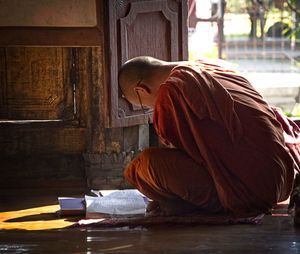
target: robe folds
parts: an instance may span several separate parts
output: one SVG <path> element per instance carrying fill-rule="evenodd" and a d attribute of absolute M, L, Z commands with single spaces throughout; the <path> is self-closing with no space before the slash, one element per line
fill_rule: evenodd
<path fill-rule="evenodd" d="M 126 170 L 125 175 L 129 182 L 151 197 L 168 197 L 167 193 L 175 192 L 176 196 L 203 207 L 208 210 L 217 211 L 220 205 L 225 211 L 241 215 L 268 211 L 273 205 L 288 198 L 292 188 L 294 176 L 294 162 L 285 144 L 282 126 L 277 120 L 271 108 L 253 87 L 248 80 L 233 71 L 229 71 L 219 66 L 200 61 L 185 63 L 174 68 L 168 78 L 160 87 L 154 108 L 153 123 L 156 130 L 163 143 L 176 149 L 171 151 L 183 154 L 181 160 L 186 162 L 179 163 L 180 156 L 162 155 L 164 162 L 155 164 L 155 160 L 162 160 L 158 151 L 150 154 L 150 164 L 144 163 L 141 156 L 131 163 Z M 176 185 L 184 185 L 184 181 L 189 181 L 185 185 L 185 189 L 194 188 L 192 192 L 176 190 Z M 145 174 L 143 167 L 152 168 Z M 178 161 L 172 164 L 168 164 L 168 160 Z M 181 178 L 171 182 L 172 177 Z M 169 168 L 166 173 L 164 163 Z M 173 173 L 180 170 L 179 174 Z M 201 175 L 196 174 L 201 171 Z"/>

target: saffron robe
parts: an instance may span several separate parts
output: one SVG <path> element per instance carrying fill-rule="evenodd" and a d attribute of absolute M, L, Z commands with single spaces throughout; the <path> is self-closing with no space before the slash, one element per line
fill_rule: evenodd
<path fill-rule="evenodd" d="M 175 193 L 178 197 L 212 211 L 218 211 L 220 206 L 226 211 L 241 215 L 265 212 L 278 202 L 287 199 L 291 191 L 294 177 L 294 163 L 285 144 L 282 128 L 271 109 L 262 97 L 252 86 L 247 79 L 232 71 L 227 70 L 219 66 L 199 61 L 194 63 L 185 63 L 174 68 L 165 83 L 160 86 L 159 93 L 156 100 L 153 119 L 154 126 L 163 143 L 176 148 L 174 151 L 186 154 L 179 156 L 160 155 L 158 151 L 149 153 L 147 159 L 143 154 L 127 168 L 125 175 L 128 180 L 141 191 L 155 198 L 164 197 L 164 189 L 166 198 L 180 185 L 184 185 L 185 191 Z M 165 170 L 163 165 L 172 160 L 177 162 L 167 166 L 173 169 Z M 197 176 L 197 170 L 203 174 Z M 155 163 L 156 160 L 165 162 Z M 172 181 L 175 176 L 179 179 Z M 193 188 L 192 193 L 187 189 Z M 180 165 L 178 158 L 182 159 Z M 198 192 L 194 191 L 199 188 Z"/>

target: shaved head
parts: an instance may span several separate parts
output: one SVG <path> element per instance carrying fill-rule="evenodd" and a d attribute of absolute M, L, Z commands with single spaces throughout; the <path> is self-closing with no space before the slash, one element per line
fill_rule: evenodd
<path fill-rule="evenodd" d="M 131 104 L 139 105 L 143 105 L 149 107 L 153 107 L 155 102 L 157 92 L 160 86 L 166 79 L 169 76 L 171 69 L 178 63 L 174 62 L 168 62 L 157 59 L 152 57 L 146 56 L 140 56 L 131 59 L 124 63 L 119 71 L 118 80 L 120 88 L 123 94 L 126 98 Z"/>
<path fill-rule="evenodd" d="M 129 60 L 123 64 L 119 72 L 119 76 L 118 78 L 120 87 L 124 95 L 127 97 L 128 93 L 132 93 L 135 86 L 142 80 L 146 82 L 151 79 L 154 73 L 154 70 L 159 66 L 160 66 L 164 65 L 164 61 L 159 60 L 155 58 L 147 56 L 141 56 Z"/>

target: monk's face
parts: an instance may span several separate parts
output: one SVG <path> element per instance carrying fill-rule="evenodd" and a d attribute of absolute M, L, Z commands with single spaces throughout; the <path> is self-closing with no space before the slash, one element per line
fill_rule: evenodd
<path fill-rule="evenodd" d="M 131 93 L 133 94 L 127 94 L 127 95 L 125 94 L 124 96 L 128 102 L 132 104 L 132 105 L 139 106 L 140 106 L 140 104 L 138 96 L 136 92 Z"/>
<path fill-rule="evenodd" d="M 119 77 L 119 85 L 125 98 L 133 105 L 142 106 L 146 108 L 154 108 L 155 103 L 159 87 L 160 87 L 160 80 L 156 78 L 157 79 L 130 79 L 128 78 L 124 75 L 123 75 Z"/>
<path fill-rule="evenodd" d="M 134 92 L 127 96 L 126 97 L 126 98 L 130 103 L 134 105 L 141 106 L 149 108 L 153 108 L 155 103 L 155 97 L 152 93 L 145 89 L 138 88 L 134 88 Z"/>

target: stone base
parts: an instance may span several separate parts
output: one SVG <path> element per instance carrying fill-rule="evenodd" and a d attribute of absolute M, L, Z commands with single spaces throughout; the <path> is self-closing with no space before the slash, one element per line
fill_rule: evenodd
<path fill-rule="evenodd" d="M 84 154 L 85 165 L 87 180 L 87 184 L 89 188 L 94 189 L 122 189 L 130 187 L 123 177 L 123 171 L 126 166 L 133 158 L 137 154 L 133 151 L 131 152 L 113 153 L 109 154 L 105 153 L 101 154 L 96 154 L 88 153 Z"/>

